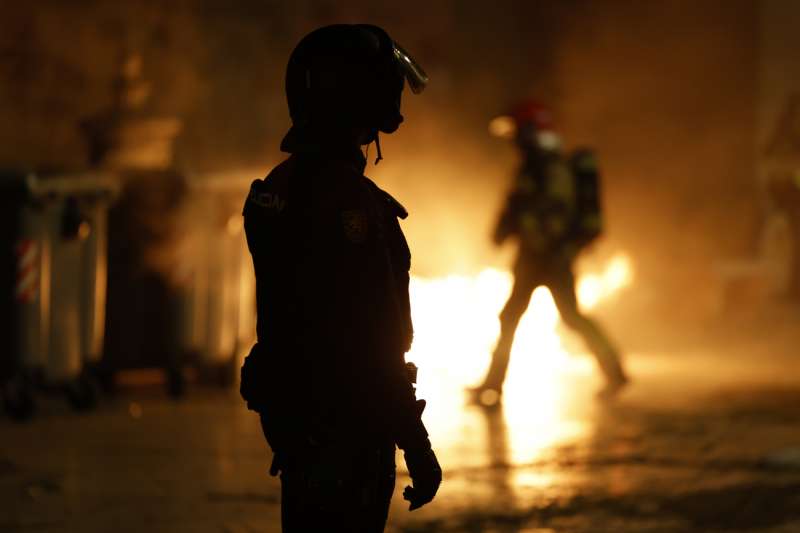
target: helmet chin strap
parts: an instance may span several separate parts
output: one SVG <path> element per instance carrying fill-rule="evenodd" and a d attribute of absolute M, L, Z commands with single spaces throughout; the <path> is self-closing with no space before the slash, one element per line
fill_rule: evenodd
<path fill-rule="evenodd" d="M 374 163 L 376 165 L 383 159 L 380 142 L 380 133 L 378 130 L 375 135 L 375 141 L 377 153 L 377 156 Z"/>
<path fill-rule="evenodd" d="M 372 141 L 366 145 L 366 149 L 365 158 L 369 160 L 369 150 L 373 140 L 375 144 L 377 152 L 377 156 L 374 162 L 375 166 L 383 159 L 381 147 L 380 142 L 380 130 L 375 129 L 372 137 Z"/>
<path fill-rule="evenodd" d="M 382 151 L 380 141 L 380 135 L 381 131 L 388 133 L 392 133 L 398 129 L 399 125 L 404 121 L 398 110 L 396 117 L 392 116 L 380 122 L 382 125 L 374 128 L 372 136 L 372 140 L 374 140 L 376 146 L 377 154 L 374 164 L 377 165 L 383 160 Z M 368 153 L 369 145 L 367 151 L 367 159 L 368 157 Z"/>

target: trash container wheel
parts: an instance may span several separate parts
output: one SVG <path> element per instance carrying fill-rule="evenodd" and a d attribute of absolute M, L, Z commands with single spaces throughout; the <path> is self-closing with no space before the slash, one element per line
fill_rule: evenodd
<path fill-rule="evenodd" d="M 165 369 L 166 375 L 166 380 L 167 392 L 170 397 L 174 399 L 179 399 L 184 396 L 186 388 L 186 381 L 181 367 L 176 366 L 174 367 L 168 367 Z"/>
<path fill-rule="evenodd" d="M 217 370 L 217 384 L 222 388 L 228 389 L 233 388 L 236 384 L 238 379 L 240 368 L 236 355 L 232 354 L 228 359 L 228 360 L 220 364 Z"/>
<path fill-rule="evenodd" d="M 15 377 L 2 386 L 2 398 L 5 409 L 11 419 L 20 422 L 30 420 L 34 415 L 36 406 L 33 394 L 32 385 L 29 380 L 21 377 Z"/>
<path fill-rule="evenodd" d="M 224 389 L 230 389 L 236 384 L 239 372 L 239 366 L 237 363 L 236 356 L 232 356 L 223 362 L 218 362 L 202 364 L 198 366 L 200 373 L 200 379 L 203 384 Z"/>
<path fill-rule="evenodd" d="M 87 411 L 96 408 L 98 395 L 96 386 L 93 379 L 86 373 L 83 373 L 75 379 L 67 383 L 65 392 L 68 400 L 72 408 L 77 411 Z"/>

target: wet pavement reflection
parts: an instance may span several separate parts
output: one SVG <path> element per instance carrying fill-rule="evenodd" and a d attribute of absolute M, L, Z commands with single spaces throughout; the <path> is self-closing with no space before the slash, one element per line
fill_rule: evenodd
<path fill-rule="evenodd" d="M 440 394 L 451 399 L 432 404 L 425 415 L 445 471 L 445 482 L 435 503 L 409 514 L 398 495 L 409 479 L 401 469 L 388 532 L 583 532 L 607 531 L 634 532 L 727 531 L 800 532 L 800 375 L 790 361 L 764 365 L 764 361 L 709 354 L 683 354 L 673 357 L 640 356 L 631 358 L 634 386 L 612 406 L 594 401 L 595 374 L 581 364 L 563 367 L 548 378 L 552 387 L 511 392 L 502 406 L 490 410 L 466 405 L 455 384 Z M 0 531 L 119 532 L 278 532 L 279 484 L 265 474 L 270 460 L 254 414 L 247 412 L 234 394 L 196 391 L 187 400 L 175 404 L 157 393 L 126 393 L 85 416 L 74 415 L 56 401 L 42 407 L 42 416 L 26 426 L 1 421 L 0 474 Z"/>
<path fill-rule="evenodd" d="M 608 531 L 635 532 L 712 531 L 800 531 L 800 453 L 800 387 L 796 362 L 769 362 L 717 357 L 708 353 L 674 358 L 644 356 L 632 359 L 632 368 L 638 382 L 614 404 L 599 403 L 593 398 L 594 378 L 583 365 L 567 365 L 548 377 L 549 388 L 533 390 L 521 388 L 510 394 L 502 406 L 490 409 L 469 406 L 451 414 L 450 431 L 441 435 L 434 423 L 434 441 L 441 450 L 447 479 L 438 504 L 427 509 L 397 531 Z"/>

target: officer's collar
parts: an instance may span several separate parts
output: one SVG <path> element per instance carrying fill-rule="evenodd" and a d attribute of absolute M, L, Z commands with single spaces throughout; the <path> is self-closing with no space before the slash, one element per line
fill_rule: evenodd
<path fill-rule="evenodd" d="M 329 135 L 316 135 L 311 131 L 293 126 L 286 135 L 281 144 L 281 150 L 294 155 L 303 156 L 309 156 L 323 160 L 341 161 L 353 166 L 354 170 L 360 174 L 364 172 L 366 165 L 366 159 L 361 150 L 357 147 L 339 142 L 335 136 Z"/>

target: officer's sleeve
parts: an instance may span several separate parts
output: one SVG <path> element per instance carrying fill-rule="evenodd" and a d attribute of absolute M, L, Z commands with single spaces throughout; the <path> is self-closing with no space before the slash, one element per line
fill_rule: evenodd
<path fill-rule="evenodd" d="M 390 404 L 393 408 L 392 418 L 395 442 L 403 450 L 430 448 L 427 431 L 421 419 L 422 412 L 425 405 L 425 401 L 417 401 L 412 383 L 416 381 L 416 376 L 411 377 L 405 362 L 404 354 L 410 349 L 413 338 L 413 326 L 411 314 L 409 291 L 410 251 L 398 220 L 407 218 L 408 212 L 393 196 L 379 189 L 380 196 L 384 199 L 388 207 L 386 225 L 387 239 L 390 249 L 391 265 L 395 285 L 396 303 L 399 314 L 397 322 L 400 335 L 399 349 L 390 355 L 387 379 Z"/>
<path fill-rule="evenodd" d="M 256 276 L 257 324 L 258 340 L 247 356 L 241 369 L 240 394 L 249 408 L 260 413 L 265 437 L 274 452 L 290 446 L 289 441 L 295 432 L 297 402 L 287 401 L 295 391 L 291 388 L 292 363 L 281 350 L 266 349 L 269 344 L 276 344 L 275 332 L 288 329 L 291 318 L 286 308 L 289 293 L 285 289 L 291 284 L 286 281 L 290 269 L 284 220 L 285 192 L 272 190 L 265 181 L 255 180 L 243 207 L 244 226 L 248 247 L 252 255 Z"/>

